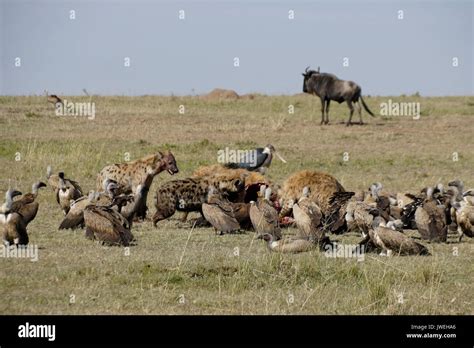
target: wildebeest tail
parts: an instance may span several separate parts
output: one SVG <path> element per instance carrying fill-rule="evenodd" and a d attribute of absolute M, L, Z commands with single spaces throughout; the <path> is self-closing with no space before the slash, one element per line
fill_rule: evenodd
<path fill-rule="evenodd" d="M 360 99 L 364 108 L 371 116 L 375 117 L 373 113 L 370 110 L 364 101 L 362 97 L 362 96 L 361 94 Z"/>

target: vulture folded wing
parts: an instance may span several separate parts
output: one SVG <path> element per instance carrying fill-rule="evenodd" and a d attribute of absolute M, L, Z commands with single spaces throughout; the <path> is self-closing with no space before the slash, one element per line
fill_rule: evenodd
<path fill-rule="evenodd" d="M 328 212 L 325 216 L 325 228 L 330 231 L 334 233 L 339 233 L 345 230 L 346 226 L 346 222 L 344 217 L 346 212 L 345 210 L 349 203 L 349 200 L 356 194 L 353 192 L 335 192 L 331 197 L 329 201 L 330 206 Z"/>
<path fill-rule="evenodd" d="M 79 184 L 76 181 L 69 179 L 68 180 L 78 193 L 79 196 L 76 198 L 75 199 L 79 198 L 79 197 L 83 196 L 83 191 Z"/>
<path fill-rule="evenodd" d="M 278 225 L 279 219 L 277 211 L 268 203 L 264 202 L 266 204 L 262 204 L 262 210 L 263 216 L 267 223 L 276 226 Z"/>
<path fill-rule="evenodd" d="M 459 226 L 464 234 L 471 238 L 474 237 L 474 207 L 468 206 L 469 207 L 464 207 L 460 213 L 459 214 L 457 220 Z"/>
<path fill-rule="evenodd" d="M 256 205 L 251 205 L 250 209 L 249 210 L 249 216 L 251 221 L 254 228 L 257 232 L 261 232 L 261 227 L 263 220 L 263 215 L 260 211 Z"/>
<path fill-rule="evenodd" d="M 330 197 L 329 202 L 330 206 L 340 206 L 347 202 L 350 199 L 355 195 L 355 192 L 348 192 L 342 191 L 344 192 L 334 192 L 334 194 Z"/>
<path fill-rule="evenodd" d="M 234 203 L 234 215 L 236 219 L 239 223 L 241 228 L 243 229 L 247 229 L 251 228 L 250 212 L 249 211 L 250 207 L 250 203 Z"/>
<path fill-rule="evenodd" d="M 312 230 L 312 226 L 313 226 L 311 217 L 297 204 L 296 203 L 293 207 L 293 214 L 295 221 L 296 224 L 298 228 L 302 233 L 306 237 L 310 235 Z"/>
<path fill-rule="evenodd" d="M 377 230 L 377 234 L 383 243 L 386 248 L 392 250 L 394 254 L 407 255 L 424 255 L 428 254 L 426 247 L 416 242 L 411 238 L 407 236 L 400 232 L 392 230 L 393 229 L 383 227 L 379 227 Z"/>
<path fill-rule="evenodd" d="M 370 228 L 373 221 L 373 215 L 372 215 L 367 211 L 363 209 L 358 209 L 354 211 L 354 218 L 356 222 L 358 227 L 365 231 L 366 231 Z"/>
<path fill-rule="evenodd" d="M 110 208 L 100 206 L 88 206 L 84 212 L 84 219 L 87 229 L 94 234 L 95 238 L 107 244 L 114 245 L 128 245 L 133 239 L 133 235 L 131 234 L 127 220 L 117 212 Z"/>
<path fill-rule="evenodd" d="M 87 197 L 82 197 L 77 200 L 72 204 L 70 209 L 64 218 L 59 227 L 59 229 L 70 229 L 79 228 L 83 226 L 84 222 L 84 210 L 90 202 Z"/>
<path fill-rule="evenodd" d="M 467 222 L 468 220 L 473 227 L 474 225 L 474 207 L 467 207 L 463 210 L 465 211 Z"/>
<path fill-rule="evenodd" d="M 319 226 L 319 225 L 321 221 L 322 214 L 320 209 L 318 205 L 308 199 L 307 199 L 302 202 L 298 204 L 301 208 L 308 216 L 311 220 L 312 224 L 315 226 Z"/>
<path fill-rule="evenodd" d="M 310 214 L 308 214 L 308 211 L 303 209 L 300 204 L 297 204 L 293 206 L 293 214 L 297 225 L 311 225 L 312 221 Z"/>
<path fill-rule="evenodd" d="M 228 201 L 222 200 L 217 200 L 215 204 L 223 211 L 231 215 L 235 214 L 234 213 L 234 209 L 232 203 Z"/>
<path fill-rule="evenodd" d="M 23 220 L 26 226 L 36 217 L 38 210 L 39 206 L 39 202 L 32 202 L 21 207 L 19 211 L 19 213 L 23 216 Z"/>
<path fill-rule="evenodd" d="M 233 215 L 221 210 L 218 205 L 214 205 L 203 203 L 202 208 L 203 214 L 207 221 L 217 230 L 224 233 L 231 232 L 239 230 L 240 226 L 238 222 Z"/>
<path fill-rule="evenodd" d="M 132 195 L 128 195 L 128 200 L 126 200 L 120 211 L 120 212 L 124 218 L 130 221 L 135 215 L 139 207 L 143 202 L 144 197 L 142 196 L 138 198 L 136 198 Z"/>
<path fill-rule="evenodd" d="M 26 228 L 26 224 L 23 222 L 23 218 L 19 213 L 14 213 L 9 216 L 9 220 L 4 226 L 4 232 L 3 239 L 13 245 L 16 241 L 20 245 L 28 245 L 29 239 Z"/>
<path fill-rule="evenodd" d="M 30 194 L 25 194 L 19 199 L 13 202 L 11 207 L 11 211 L 16 212 L 18 212 L 26 205 L 34 202 L 35 198 L 34 195 Z"/>
<path fill-rule="evenodd" d="M 430 217 L 426 210 L 421 207 L 417 207 L 416 212 L 415 210 L 414 216 L 416 224 L 416 229 L 417 227 L 418 231 L 423 239 L 430 239 L 429 227 L 430 221 Z"/>

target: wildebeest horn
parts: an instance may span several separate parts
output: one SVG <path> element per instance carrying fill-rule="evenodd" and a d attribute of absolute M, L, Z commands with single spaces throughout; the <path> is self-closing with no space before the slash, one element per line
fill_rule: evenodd
<path fill-rule="evenodd" d="M 307 68 L 306 66 L 305 73 L 307 73 L 309 68 L 311 67 L 309 65 Z"/>
<path fill-rule="evenodd" d="M 320 67 L 318 65 L 318 74 L 320 71 Z"/>

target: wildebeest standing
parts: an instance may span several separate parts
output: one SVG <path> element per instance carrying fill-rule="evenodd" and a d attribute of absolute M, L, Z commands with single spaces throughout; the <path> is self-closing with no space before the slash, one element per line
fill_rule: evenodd
<path fill-rule="evenodd" d="M 361 87 L 352 81 L 341 80 L 332 74 L 326 73 L 320 73 L 318 66 L 318 71 L 310 70 L 308 66 L 303 74 L 304 78 L 303 91 L 305 93 L 316 95 L 320 98 L 322 115 L 321 124 L 329 124 L 329 109 L 331 100 L 337 101 L 339 103 L 346 102 L 350 110 L 350 115 L 346 125 L 351 125 L 352 116 L 354 111 L 353 103 L 357 106 L 360 120 L 360 124 L 363 124 L 360 101 L 365 109 L 371 116 L 375 116 L 368 108 L 363 99 L 361 93 Z"/>

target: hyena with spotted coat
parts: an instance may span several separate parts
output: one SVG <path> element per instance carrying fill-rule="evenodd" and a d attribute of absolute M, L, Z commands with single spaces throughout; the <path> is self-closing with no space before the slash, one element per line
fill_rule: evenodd
<path fill-rule="evenodd" d="M 135 194 L 138 186 L 141 185 L 145 186 L 142 196 L 141 203 L 136 215 L 138 218 L 145 219 L 147 210 L 146 202 L 149 189 L 155 176 L 166 170 L 171 176 L 179 172 L 174 155 L 170 151 L 166 151 L 146 156 L 137 160 L 129 162 L 109 165 L 103 168 L 98 175 L 97 180 L 97 190 L 101 192 L 104 182 L 108 179 L 114 180 L 118 183 L 121 193 L 131 193 Z"/>
<path fill-rule="evenodd" d="M 210 188 L 214 187 L 228 196 L 231 201 L 240 195 L 245 189 L 245 178 L 243 174 L 240 178 L 231 177 L 224 175 L 210 175 L 198 178 L 190 178 L 179 180 L 174 180 L 163 184 L 157 189 L 155 201 L 156 212 L 153 217 L 153 222 L 155 226 L 160 221 L 171 217 L 176 211 L 187 212 L 196 211 L 202 213 L 202 204 L 206 202 L 208 193 Z"/>
<path fill-rule="evenodd" d="M 316 171 L 305 170 L 294 173 L 286 179 L 279 191 L 280 202 L 282 209 L 279 215 L 282 217 L 290 215 L 292 211 L 293 204 L 297 202 L 302 197 L 303 189 L 308 186 L 310 192 L 310 199 L 319 206 L 323 215 L 327 214 L 330 210 L 331 206 L 331 199 L 335 193 L 345 192 L 344 188 L 335 177 L 327 173 Z"/>

